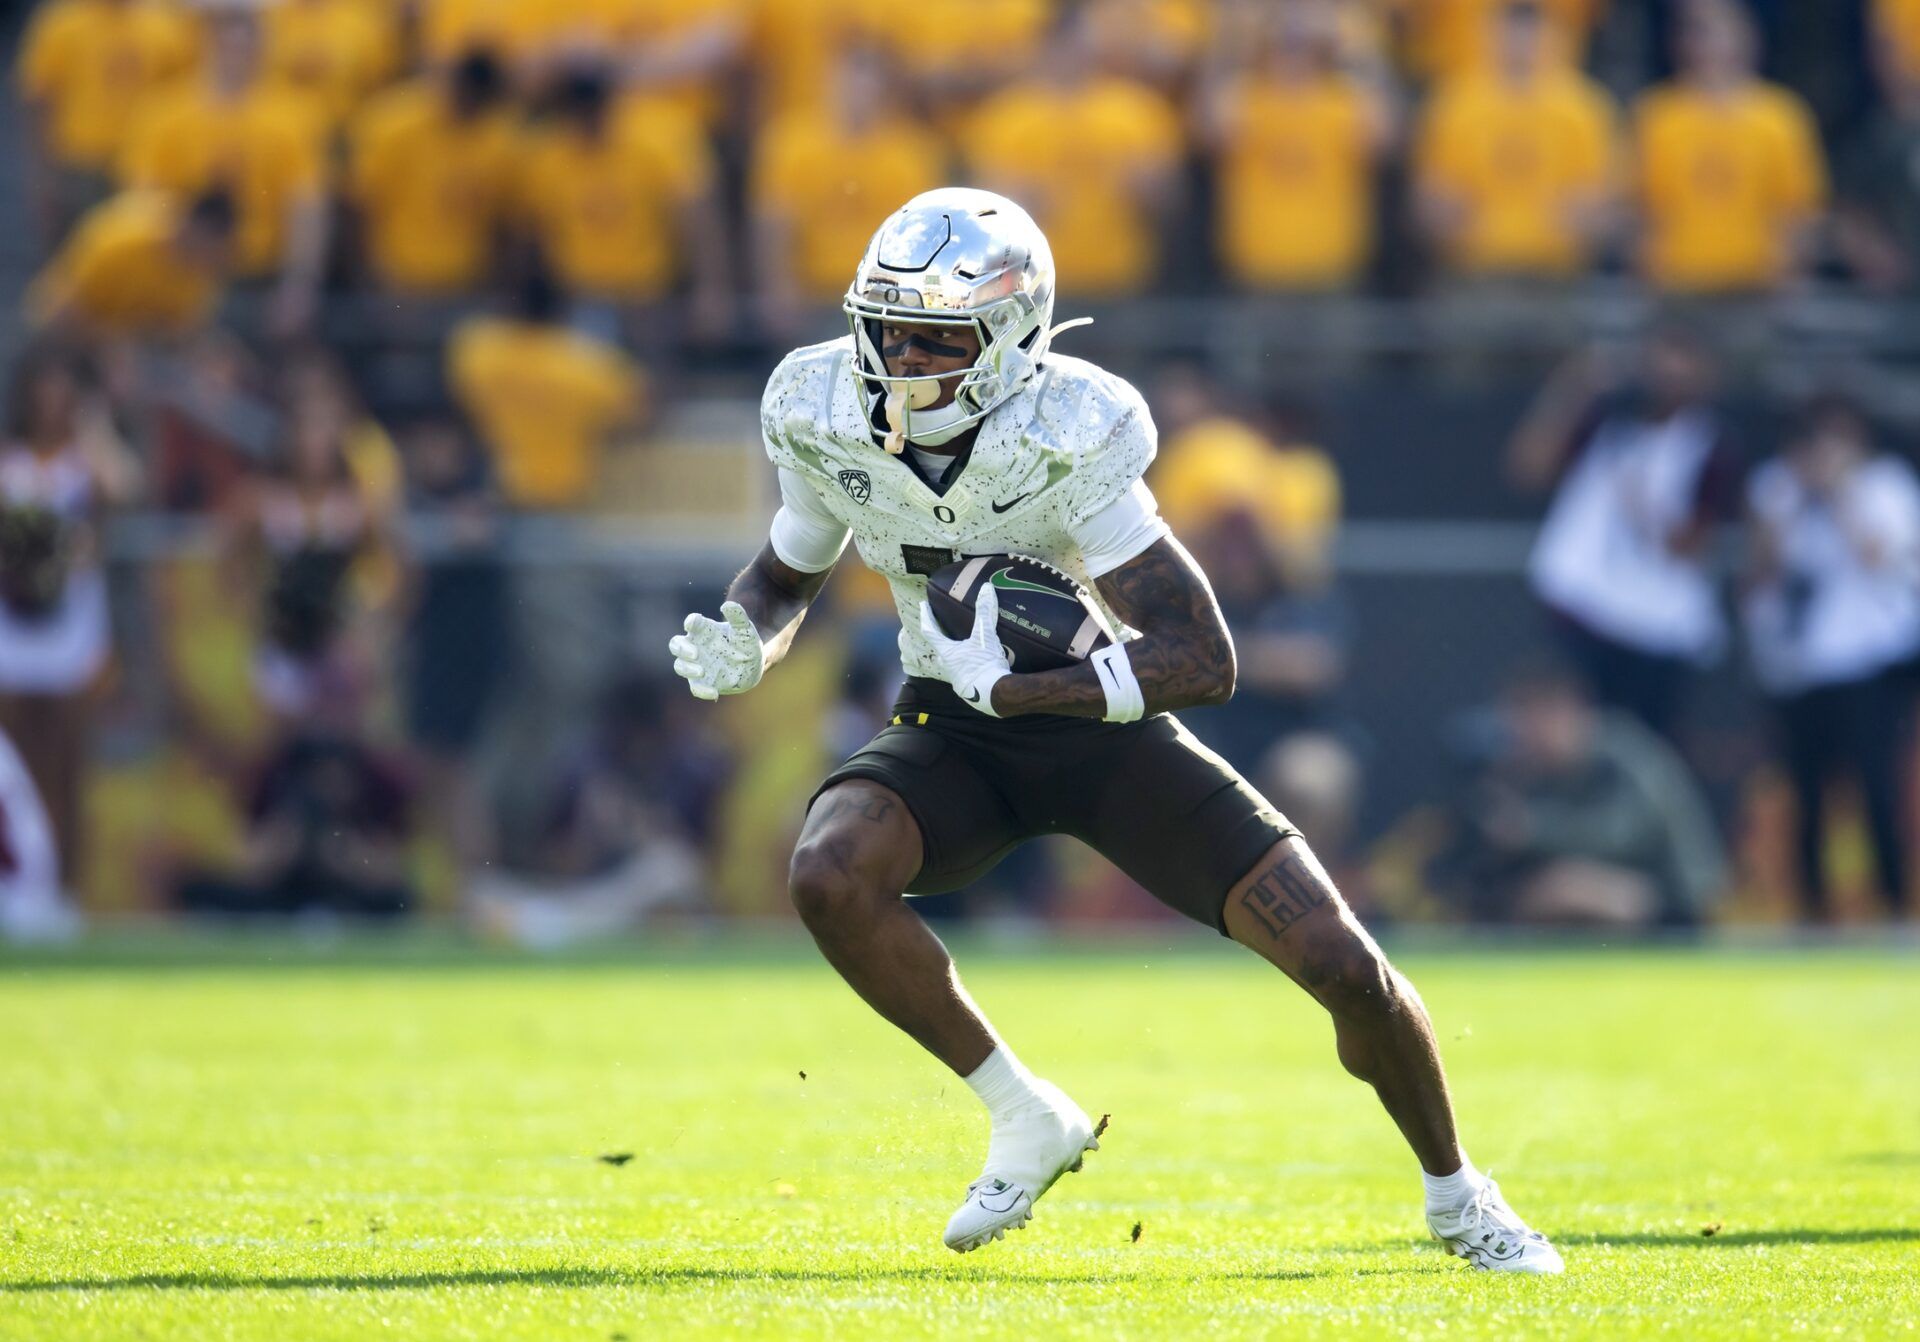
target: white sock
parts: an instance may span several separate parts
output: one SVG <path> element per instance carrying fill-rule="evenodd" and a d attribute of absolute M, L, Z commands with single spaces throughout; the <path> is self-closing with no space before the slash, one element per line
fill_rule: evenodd
<path fill-rule="evenodd" d="M 985 1105 L 992 1120 L 997 1123 L 1009 1118 L 1033 1104 L 1044 1102 L 1035 1089 L 1035 1078 L 1006 1045 L 1001 1044 L 971 1073 L 963 1077 L 966 1083 Z"/>
<path fill-rule="evenodd" d="M 1426 1209 L 1430 1214 L 1457 1210 L 1465 1206 L 1487 1182 L 1486 1177 L 1463 1154 L 1463 1165 L 1452 1174 L 1438 1176 L 1422 1171 Z"/>

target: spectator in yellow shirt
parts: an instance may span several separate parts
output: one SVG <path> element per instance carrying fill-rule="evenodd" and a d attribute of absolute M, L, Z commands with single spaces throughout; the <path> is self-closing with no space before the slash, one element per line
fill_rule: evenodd
<path fill-rule="evenodd" d="M 1416 74 L 1429 81 L 1443 82 L 1486 71 L 1499 59 L 1496 19 L 1506 0 L 1387 0 L 1402 13 L 1410 61 Z M 1548 27 L 1547 39 L 1557 60 L 1576 67 L 1583 63 L 1590 35 L 1606 9 L 1606 0 L 1542 0 L 1543 16 Z"/>
<path fill-rule="evenodd" d="M 280 278 L 273 317 L 280 330 L 296 329 L 311 316 L 327 245 L 324 123 L 306 97 L 262 78 L 259 24 L 250 12 L 225 13 L 213 22 L 209 56 L 202 76 L 154 98 L 126 146 L 120 173 L 127 186 L 189 196 L 224 186 L 239 208 L 235 272 L 244 279 Z"/>
<path fill-rule="evenodd" d="M 1323 562 L 1337 529 L 1343 508 L 1341 480 L 1330 456 L 1310 441 L 1305 414 L 1279 398 L 1263 409 L 1238 404 L 1238 398 L 1196 368 L 1177 365 L 1166 372 L 1154 388 L 1153 411 L 1162 432 L 1163 447 L 1149 480 L 1163 515 L 1180 534 L 1198 534 L 1212 527 L 1226 513 L 1243 512 L 1255 520 L 1268 549 L 1304 564 Z"/>
<path fill-rule="evenodd" d="M 581 8 L 571 0 L 422 0 L 415 6 L 420 54 L 430 66 L 452 66 L 473 51 L 484 50 L 500 62 L 504 72 L 530 72 L 547 45 L 565 26 L 566 19 Z"/>
<path fill-rule="evenodd" d="M 1428 104 L 1415 158 L 1419 219 L 1446 264 L 1466 276 L 1560 280 L 1588 270 L 1614 219 L 1616 131 L 1613 109 L 1605 91 L 1554 55 L 1545 12 L 1536 0 L 1511 0 L 1492 20 L 1498 29 L 1497 58 L 1490 69 L 1449 80 Z"/>
<path fill-rule="evenodd" d="M 1093 40 L 1106 67 L 1177 96 L 1205 53 L 1211 16 L 1208 0 L 1087 0 Z"/>
<path fill-rule="evenodd" d="M 641 371 L 621 349 L 568 329 L 561 320 L 565 299 L 536 264 L 510 317 L 473 317 L 456 328 L 448 347 L 448 378 L 455 397 L 491 453 L 504 498 L 520 509 L 547 510 L 577 508 L 591 502 L 598 479 L 600 458 L 611 432 L 638 419 L 645 396 Z"/>
<path fill-rule="evenodd" d="M 516 131 L 507 111 L 505 75 L 496 57 L 476 50 L 444 70 L 379 94 L 352 122 L 348 195 L 358 214 L 366 254 L 376 280 L 393 291 L 442 296 L 480 287 L 491 272 L 498 234 L 511 194 L 515 171 Z"/>
<path fill-rule="evenodd" d="M 1713 4 L 1691 10 L 1679 33 L 1680 73 L 1674 81 L 1643 94 L 1636 110 L 1637 176 L 1643 224 L 1641 269 L 1656 286 L 1673 292 L 1707 294 L 1761 291 L 1797 279 L 1806 267 L 1811 232 L 1824 206 L 1827 190 L 1826 165 L 1810 112 L 1797 94 L 1756 77 L 1756 40 L 1750 19 L 1737 6 Z"/>
<path fill-rule="evenodd" d="M 711 334 L 725 327 L 725 226 L 714 195 L 714 164 L 698 126 L 671 106 L 652 100 L 622 106 L 617 100 L 609 68 L 598 60 L 578 60 L 563 73 L 552 97 L 552 124 L 529 137 L 519 180 L 519 207 L 561 285 L 588 299 L 637 303 L 664 299 L 681 270 L 689 270 L 693 285 L 693 312 L 701 329 Z"/>
<path fill-rule="evenodd" d="M 1886 92 L 1891 97 L 1895 91 L 1920 79 L 1920 0 L 1872 0 L 1868 49 Z"/>
<path fill-rule="evenodd" d="M 930 116 L 945 130 L 956 131 L 980 100 L 1007 82 L 1040 69 L 1052 54 L 1048 26 L 1054 6 L 1047 0 L 911 0 L 911 10 L 886 9 L 881 32 Z M 911 21 L 902 21 L 902 13 L 911 13 Z M 1082 46 L 1091 40 L 1090 34 L 1081 39 Z"/>
<path fill-rule="evenodd" d="M 282 0 L 263 12 L 266 69 L 272 81 L 307 96 L 324 117 L 329 130 L 336 129 L 369 93 L 392 76 L 400 56 L 394 28 L 381 23 L 364 0 Z"/>
<path fill-rule="evenodd" d="M 219 302 L 231 257 L 236 224 L 234 204 L 226 192 L 215 190 L 184 205 L 159 193 L 126 192 L 100 205 L 82 219 L 63 248 L 34 281 L 26 305 L 35 325 L 67 328 L 98 338 L 182 334 L 204 321 Z"/>
<path fill-rule="evenodd" d="M 1063 17 L 1034 80 L 1014 85 L 986 101 L 970 121 L 961 143 L 974 181 L 1019 200 L 1049 236 L 1064 292 L 1082 298 L 1112 299 L 1137 294 L 1152 285 L 1159 271 L 1159 238 L 1174 202 L 1175 176 L 1183 146 L 1180 119 L 1169 101 L 1148 86 L 1107 74 L 1096 65 L 1085 13 Z"/>
<path fill-rule="evenodd" d="M 1235 73 L 1232 67 L 1245 59 L 1237 47 L 1218 52 L 1219 70 L 1204 82 L 1202 129 L 1216 162 L 1215 242 L 1224 270 L 1236 283 L 1253 288 L 1314 291 L 1350 285 L 1369 258 L 1372 243 L 1376 161 L 1391 137 L 1390 117 L 1377 95 L 1341 67 L 1333 11 L 1319 5 L 1297 5 L 1277 12 L 1267 26 L 1267 44 L 1254 63 Z"/>
<path fill-rule="evenodd" d="M 586 0 L 600 8 L 607 41 L 626 54 L 623 73 L 630 84 L 669 105 L 710 133 L 728 110 L 724 93 L 746 50 L 750 26 L 750 0 Z"/>
<path fill-rule="evenodd" d="M 50 238 L 107 189 L 103 175 L 111 170 L 134 123 L 135 110 L 156 91 L 189 73 L 198 54 L 199 32 L 191 16 L 171 0 L 47 0 L 36 9 L 21 44 L 16 70 L 17 86 L 32 123 L 29 138 L 35 150 L 30 186 L 40 223 Z"/>
<path fill-rule="evenodd" d="M 752 65 L 756 120 L 763 125 L 785 116 L 819 111 L 828 104 L 840 60 L 847 47 L 859 42 L 885 42 L 888 18 L 894 11 L 889 0 L 756 0 L 746 40 Z"/>
<path fill-rule="evenodd" d="M 948 180 L 946 148 L 936 133 L 906 111 L 896 83 L 898 75 L 885 48 L 866 43 L 849 48 L 839 62 L 829 105 L 817 111 L 792 111 L 777 116 L 760 132 L 751 174 L 750 204 L 758 286 L 765 306 L 765 323 L 774 333 L 790 334 L 799 322 L 803 305 L 837 303 L 874 229 L 903 202 Z"/>

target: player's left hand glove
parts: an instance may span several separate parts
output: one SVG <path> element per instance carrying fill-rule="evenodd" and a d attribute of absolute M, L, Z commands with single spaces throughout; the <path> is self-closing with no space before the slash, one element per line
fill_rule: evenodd
<path fill-rule="evenodd" d="M 998 599 L 991 584 L 983 584 L 975 603 L 976 617 L 971 635 L 964 639 L 948 639 L 936 620 L 929 604 L 923 601 L 921 608 L 921 630 L 939 658 L 946 678 L 965 703 L 990 716 L 999 716 L 992 705 L 992 689 L 998 681 L 1011 673 L 1008 656 L 998 637 Z"/>
<path fill-rule="evenodd" d="M 743 606 L 730 600 L 721 607 L 721 622 L 697 613 L 687 615 L 683 634 L 675 636 L 669 643 L 676 673 L 687 681 L 694 698 L 712 701 L 721 695 L 739 694 L 758 684 L 764 669 L 764 645 Z"/>

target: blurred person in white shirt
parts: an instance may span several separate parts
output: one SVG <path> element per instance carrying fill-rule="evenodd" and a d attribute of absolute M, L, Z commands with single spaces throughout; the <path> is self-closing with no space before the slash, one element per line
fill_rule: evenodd
<path fill-rule="evenodd" d="M 0 941 L 33 941 L 64 940 L 79 930 L 79 914 L 63 897 L 58 856 L 52 825 L 26 766 L 8 738 L 0 732 Z"/>
<path fill-rule="evenodd" d="M 1717 659 L 1725 644 L 1725 627 L 1710 556 L 1712 542 L 1729 509 L 1738 467 L 1715 398 L 1719 374 L 1714 354 L 1694 332 L 1669 325 L 1654 332 L 1631 360 L 1602 350 L 1577 356 L 1552 377 L 1517 430 L 1509 450 L 1509 470 L 1520 488 L 1554 493 L 1528 566 L 1532 590 L 1554 618 L 1569 655 L 1600 705 L 1625 711 L 1671 739 L 1683 689 L 1695 671 Z"/>
<path fill-rule="evenodd" d="M 112 654 L 108 590 L 98 529 L 105 510 L 130 500 L 139 485 L 139 467 L 118 435 L 103 392 L 86 362 L 61 346 L 35 346 L 22 355 L 12 370 L 0 449 L 0 725 L 23 760 L 51 820 L 60 872 L 77 887 L 83 875 L 85 797 L 94 705 Z"/>
<path fill-rule="evenodd" d="M 1825 868 L 1827 789 L 1834 782 L 1851 782 L 1858 788 L 1873 848 L 1878 893 L 1892 911 L 1900 909 L 1908 890 L 1907 834 L 1903 810 L 1903 773 L 1909 753 L 1910 665 L 1920 653 L 1920 478 L 1905 460 L 1876 448 L 1872 427 L 1858 406 L 1841 397 L 1827 395 L 1810 406 L 1782 454 L 1755 473 L 1748 494 L 1754 542 L 1743 612 L 1756 674 L 1778 710 L 1785 761 L 1798 800 L 1797 871 L 1802 909 L 1810 919 L 1824 920 L 1831 912 Z"/>

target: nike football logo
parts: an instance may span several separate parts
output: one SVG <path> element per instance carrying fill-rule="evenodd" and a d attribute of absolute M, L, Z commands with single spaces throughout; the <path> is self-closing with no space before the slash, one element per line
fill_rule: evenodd
<path fill-rule="evenodd" d="M 972 704 L 977 704 L 980 700 L 980 691 L 976 688 L 970 688 L 963 696 L 965 702 Z"/>
<path fill-rule="evenodd" d="M 991 509 L 994 514 L 1001 514 L 1010 510 L 1028 498 L 1032 497 L 1034 491 L 1029 491 L 1005 503 L 991 503 Z"/>

